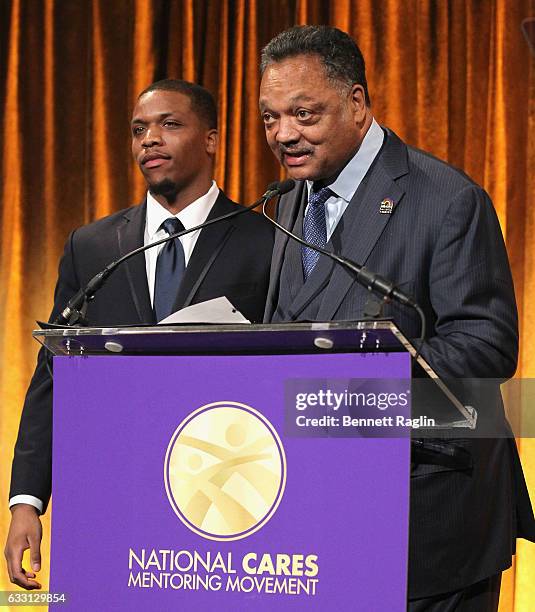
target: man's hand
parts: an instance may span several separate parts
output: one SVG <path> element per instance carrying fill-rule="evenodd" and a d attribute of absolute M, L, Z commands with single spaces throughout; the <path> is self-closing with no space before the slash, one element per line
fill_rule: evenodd
<path fill-rule="evenodd" d="M 11 582 L 27 590 L 37 589 L 41 588 L 41 584 L 37 581 L 35 572 L 40 570 L 41 562 L 40 547 L 42 536 L 42 526 L 36 508 L 27 504 L 18 504 L 12 507 L 12 517 L 4 553 L 6 558 L 8 571 Z M 23 552 L 30 547 L 30 560 L 33 572 L 27 571 L 22 567 Z"/>

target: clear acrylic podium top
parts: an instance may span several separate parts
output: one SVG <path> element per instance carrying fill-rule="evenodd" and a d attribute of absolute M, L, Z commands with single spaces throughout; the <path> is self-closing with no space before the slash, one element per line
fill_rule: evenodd
<path fill-rule="evenodd" d="M 371 321 L 308 323 L 206 325 L 189 325 L 124 327 L 64 327 L 45 325 L 43 329 L 33 331 L 33 336 L 55 355 L 92 355 L 115 354 L 132 355 L 175 354 L 267 354 L 325 352 L 404 352 L 415 353 L 414 348 L 391 320 L 375 320 Z"/>
<path fill-rule="evenodd" d="M 66 327 L 49 324 L 42 324 L 43 329 L 35 330 L 32 335 L 55 356 L 138 355 L 264 355 L 342 352 L 353 353 L 375 353 L 404 352 L 415 358 L 425 374 L 448 401 L 461 421 L 449 420 L 448 427 L 475 428 L 478 413 L 471 407 L 463 405 L 421 356 L 392 320 L 384 319 L 374 320 L 322 322 L 304 322 L 273 324 L 218 324 L 103 327 Z"/>

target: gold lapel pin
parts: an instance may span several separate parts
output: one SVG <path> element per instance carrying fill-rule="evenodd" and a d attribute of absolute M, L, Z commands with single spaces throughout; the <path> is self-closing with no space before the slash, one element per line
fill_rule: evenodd
<path fill-rule="evenodd" d="M 381 202 L 379 210 L 380 214 L 391 214 L 393 210 L 395 204 L 393 200 L 389 198 L 386 198 Z"/>

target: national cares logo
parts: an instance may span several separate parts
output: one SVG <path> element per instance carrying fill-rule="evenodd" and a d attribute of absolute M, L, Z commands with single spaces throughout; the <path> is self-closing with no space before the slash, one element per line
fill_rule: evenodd
<path fill-rule="evenodd" d="M 274 514 L 283 496 L 286 479 L 286 459 L 281 441 L 275 429 L 265 416 L 249 406 L 235 402 L 226 401 L 207 404 L 188 415 L 177 428 L 170 441 L 165 458 L 164 473 L 166 490 L 171 506 L 179 518 L 190 530 L 207 539 L 222 541 L 236 540 L 249 536 L 264 526 Z"/>

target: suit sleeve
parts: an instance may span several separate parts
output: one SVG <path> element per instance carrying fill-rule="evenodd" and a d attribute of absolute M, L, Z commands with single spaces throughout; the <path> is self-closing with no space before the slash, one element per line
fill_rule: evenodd
<path fill-rule="evenodd" d="M 508 378 L 515 373 L 518 351 L 518 332 L 517 313 L 512 279 L 508 259 L 497 216 L 488 195 L 474 184 L 464 188 L 451 203 L 439 235 L 429 268 L 430 301 L 435 314 L 434 335 L 429 337 L 421 353 L 441 377 Z"/>
<path fill-rule="evenodd" d="M 45 511 L 51 494 L 52 450 L 52 380 L 47 366 L 48 352 L 42 347 L 38 354 L 37 365 L 25 398 L 13 459 L 10 492 L 10 498 L 16 495 L 31 495 L 43 501 L 43 512 Z M 73 251 L 74 231 L 66 243 L 63 256 L 60 263 L 58 278 L 54 296 L 54 305 L 49 321 L 54 319 L 68 301 L 80 289 L 75 270 Z"/>

